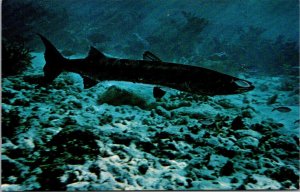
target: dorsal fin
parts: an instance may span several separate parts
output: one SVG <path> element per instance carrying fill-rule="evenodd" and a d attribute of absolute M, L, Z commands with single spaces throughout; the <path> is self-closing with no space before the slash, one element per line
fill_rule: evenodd
<path fill-rule="evenodd" d="M 44 44 L 46 49 L 44 54 L 46 62 L 49 60 L 62 60 L 63 58 L 63 57 L 51 42 L 46 38 L 42 35 L 38 33 L 36 34 L 40 37 Z"/>
<path fill-rule="evenodd" d="M 91 46 L 88 54 L 87 58 L 103 58 L 106 56 L 94 47 L 92 46 Z"/>
<path fill-rule="evenodd" d="M 161 59 L 149 51 L 145 51 L 143 54 L 143 60 L 154 61 L 163 61 Z"/>

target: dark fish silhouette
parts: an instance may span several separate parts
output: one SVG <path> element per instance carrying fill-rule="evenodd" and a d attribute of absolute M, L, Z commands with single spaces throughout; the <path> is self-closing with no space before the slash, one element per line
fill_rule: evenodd
<path fill-rule="evenodd" d="M 154 98 L 159 99 L 163 97 L 166 93 L 166 91 L 165 91 L 160 88 L 156 86 L 153 88 L 153 94 Z"/>
<path fill-rule="evenodd" d="M 67 57 L 74 55 L 75 55 L 75 52 L 68 50 L 64 50 L 60 53 L 63 53 L 61 54 Z"/>
<path fill-rule="evenodd" d="M 290 108 L 286 107 L 279 107 L 275 108 L 271 111 L 276 111 L 276 110 L 280 112 L 289 112 L 292 110 Z"/>
<path fill-rule="evenodd" d="M 135 82 L 165 86 L 179 90 L 196 94 L 209 95 L 223 95 L 243 93 L 254 89 L 254 86 L 250 82 L 212 70 L 200 67 L 188 65 L 163 62 L 153 54 L 149 52 L 145 52 L 143 56 L 144 60 L 135 60 L 112 58 L 106 56 L 92 46 L 87 57 L 82 59 L 67 59 L 62 56 L 51 42 L 38 33 L 46 48 L 45 53 L 45 57 L 46 63 L 43 69 L 44 73 L 44 76 L 40 86 L 44 86 L 49 84 L 63 71 L 79 73 L 83 78 L 85 89 L 96 85 L 99 81 L 108 80 L 114 80 Z"/>

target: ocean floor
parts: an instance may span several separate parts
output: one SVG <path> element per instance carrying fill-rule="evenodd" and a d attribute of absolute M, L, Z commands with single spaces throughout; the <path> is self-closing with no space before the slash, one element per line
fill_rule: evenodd
<path fill-rule="evenodd" d="M 44 62 L 43 53 L 34 53 L 33 68 L 22 75 L 2 79 L 2 191 L 19 190 L 154 190 L 187 190 L 299 189 L 299 86 L 297 77 L 272 77 L 243 75 L 242 77 L 252 82 L 257 87 L 253 91 L 237 95 L 208 97 L 187 94 L 168 88 L 167 93 L 160 101 L 155 100 L 152 94 L 153 85 L 146 85 L 127 82 L 102 82 L 90 89 L 83 89 L 82 79 L 79 75 L 71 73 L 62 73 L 49 88 L 36 88 L 32 82 L 35 76 L 41 75 Z M 288 107 L 292 111 L 276 110 L 277 107 Z"/>

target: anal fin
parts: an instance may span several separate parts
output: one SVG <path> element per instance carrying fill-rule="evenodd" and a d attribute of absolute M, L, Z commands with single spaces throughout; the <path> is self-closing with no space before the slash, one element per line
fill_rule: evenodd
<path fill-rule="evenodd" d="M 86 76 L 82 76 L 83 79 L 84 89 L 87 89 L 92 87 L 99 83 L 99 82 L 92 79 Z"/>
<path fill-rule="evenodd" d="M 159 87 L 155 86 L 153 89 L 153 95 L 155 99 L 161 99 L 166 93 L 167 92 L 163 90 Z"/>

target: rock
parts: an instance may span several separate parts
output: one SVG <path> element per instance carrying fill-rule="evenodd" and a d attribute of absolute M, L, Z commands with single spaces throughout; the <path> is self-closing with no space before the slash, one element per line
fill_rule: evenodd
<path fill-rule="evenodd" d="M 88 190 L 83 190 L 86 191 L 109 191 L 116 190 L 115 186 L 117 185 L 113 182 L 105 182 L 107 183 L 103 183 L 99 184 L 97 183 L 91 184 L 89 185 Z"/>
<path fill-rule="evenodd" d="M 99 165 L 95 163 L 94 163 L 90 165 L 89 170 L 89 171 L 93 173 L 99 178 L 101 173 L 101 167 L 99 167 Z"/>
<path fill-rule="evenodd" d="M 163 166 L 170 166 L 172 164 L 171 161 L 167 160 L 169 159 L 165 159 L 161 158 L 163 159 L 159 159 L 159 163 Z"/>
<path fill-rule="evenodd" d="M 203 167 L 204 167 L 204 165 L 206 161 L 205 162 L 204 157 L 195 157 L 193 158 L 189 161 L 187 169 L 189 168 L 193 168 L 200 169 Z"/>
<path fill-rule="evenodd" d="M 253 110 L 248 109 L 244 109 L 242 112 L 242 117 L 245 118 L 253 118 L 255 114 L 254 114 Z"/>
<path fill-rule="evenodd" d="M 78 124 L 77 123 L 77 118 L 73 116 L 66 116 L 68 117 L 64 117 L 62 120 L 62 125 L 63 123 L 62 127 L 70 126 Z"/>
<path fill-rule="evenodd" d="M 156 132 L 155 137 L 155 139 L 159 140 L 157 141 L 164 139 L 173 138 L 175 135 L 167 131 L 163 131 L 159 132 Z"/>
<path fill-rule="evenodd" d="M 184 179 L 186 178 L 180 177 L 176 177 L 174 180 L 176 185 L 179 186 L 187 186 L 188 184 L 186 180 Z"/>
<path fill-rule="evenodd" d="M 180 100 L 181 101 L 176 101 L 168 103 L 165 104 L 164 108 L 168 109 L 166 110 L 171 110 L 183 107 L 189 107 L 193 104 L 192 103 L 188 101 Z"/>
<path fill-rule="evenodd" d="M 249 161 L 245 164 L 245 168 L 251 170 L 257 170 L 258 168 L 258 163 L 255 161 Z"/>
<path fill-rule="evenodd" d="M 210 126 L 211 126 L 216 122 L 212 119 L 204 119 L 206 120 L 201 120 L 200 123 L 205 126 L 207 127 Z"/>
<path fill-rule="evenodd" d="M 217 137 L 214 137 L 212 136 L 205 141 L 211 146 L 219 146 L 220 144 L 220 143 Z"/>
<path fill-rule="evenodd" d="M 196 106 L 192 108 L 190 107 L 183 107 L 176 109 L 172 110 L 172 112 L 174 112 L 176 116 L 188 116 L 189 118 L 198 120 L 201 119 L 201 120 L 210 119 L 217 114 L 217 112 L 214 107 L 209 104 L 202 103 L 202 104 Z"/>
<path fill-rule="evenodd" d="M 218 154 L 222 155 L 229 158 L 232 158 L 239 154 L 239 150 L 237 149 L 241 149 L 240 148 L 236 146 L 232 147 L 230 147 L 218 146 L 217 149 Z"/>
<path fill-rule="evenodd" d="M 221 99 L 215 102 L 224 108 L 227 109 L 232 108 L 236 108 L 236 104 L 235 106 L 229 99 Z"/>
<path fill-rule="evenodd" d="M 101 114 L 98 119 L 99 121 L 99 125 L 102 126 L 100 125 L 105 125 L 109 124 L 113 122 L 113 116 L 111 114 L 103 113 L 105 114 Z"/>
<path fill-rule="evenodd" d="M 259 143 L 259 140 L 255 138 L 250 136 L 245 136 L 247 137 L 243 137 L 238 140 L 237 143 L 240 147 L 244 148 L 248 148 L 252 149 L 258 147 Z"/>
<path fill-rule="evenodd" d="M 250 102 L 250 100 L 245 96 L 244 95 L 243 102 L 245 104 L 249 104 Z"/>
<path fill-rule="evenodd" d="M 185 116 L 181 117 L 175 119 L 173 124 L 176 125 L 187 125 L 189 122 L 189 118 Z"/>
<path fill-rule="evenodd" d="M 11 138 L 17 133 L 22 120 L 22 116 L 21 116 L 19 111 L 13 110 L 9 110 L 5 111 L 2 111 L 2 128 L 2 136 L 5 137 Z"/>
<path fill-rule="evenodd" d="M 202 169 L 194 169 L 196 168 L 192 169 L 192 173 L 193 171 L 195 175 L 199 178 L 201 178 L 207 180 L 213 180 L 217 179 L 216 175 L 214 174 L 215 172 L 214 170 Z"/>
<path fill-rule="evenodd" d="M 3 154 L 9 151 L 12 151 L 18 148 L 18 146 L 14 144 L 8 139 L 4 137 L 2 140 L 2 147 L 1 145 L 2 149 L 2 154 Z"/>
<path fill-rule="evenodd" d="M 241 116 L 237 116 L 232 122 L 231 124 L 231 128 L 234 130 L 241 129 L 243 129 L 245 125 L 244 124 Z"/>
<path fill-rule="evenodd" d="M 299 184 L 299 171 L 297 171 L 294 167 L 287 165 L 288 166 L 283 166 L 279 168 L 277 168 L 271 172 L 270 177 L 277 180 L 281 182 L 290 180 L 291 181 L 296 185 Z"/>
<path fill-rule="evenodd" d="M 260 139 L 262 138 L 262 134 L 259 133 L 255 131 L 251 130 L 236 130 L 234 133 L 236 137 L 237 139 L 238 137 L 238 139 L 243 137 L 250 136 L 259 140 Z"/>
<path fill-rule="evenodd" d="M 124 89 L 120 88 L 116 86 L 110 86 L 103 94 L 98 97 L 98 103 L 103 104 L 101 103 L 106 103 L 110 105 L 118 106 L 123 105 L 137 106 L 143 109 L 147 108 L 147 103 L 145 99 L 140 96 L 137 95 Z"/>
<path fill-rule="evenodd" d="M 136 143 L 136 147 L 142 151 L 149 153 L 150 153 L 154 150 L 157 150 L 157 148 L 153 143 L 148 141 L 149 142 L 145 141 L 137 141 Z"/>
<path fill-rule="evenodd" d="M 1 191 L 23 191 L 24 190 L 21 185 L 13 184 L 2 184 L 1 187 Z"/>
<path fill-rule="evenodd" d="M 23 150 L 27 150 L 32 151 L 35 147 L 34 141 L 32 137 L 27 136 L 26 134 L 21 134 L 23 135 L 19 134 L 21 135 L 18 140 L 19 148 Z"/>
<path fill-rule="evenodd" d="M 23 165 L 25 164 L 20 163 L 17 161 L 10 158 L 5 155 L 2 155 L 1 160 L 2 158 L 2 168 L 5 167 L 4 171 L 3 169 L 2 172 L 2 183 L 6 183 L 8 182 L 8 178 L 12 176 L 16 177 L 20 177 L 22 173 L 24 178 L 24 173 L 28 172 L 29 168 L 30 167 Z"/>
<path fill-rule="evenodd" d="M 137 184 L 141 186 L 145 186 L 145 182 L 144 178 L 140 177 L 136 179 Z"/>
<path fill-rule="evenodd" d="M 150 167 L 146 164 L 144 163 L 140 165 L 139 165 L 138 169 L 139 171 L 142 175 L 146 174 L 146 173 L 149 168 Z"/>
<path fill-rule="evenodd" d="M 96 141 L 99 138 L 93 129 L 93 128 L 77 126 L 67 126 L 61 131 L 53 137 L 51 141 L 46 144 L 48 150 L 41 155 L 46 157 L 42 161 L 49 163 L 59 163 L 57 164 L 66 163 L 83 163 L 87 160 L 95 159 L 99 153 L 99 147 Z"/>
<path fill-rule="evenodd" d="M 89 186 L 89 182 L 83 181 L 85 182 L 77 182 L 69 184 L 66 186 L 68 191 L 87 191 Z"/>
<path fill-rule="evenodd" d="M 273 128 L 269 126 L 262 123 L 258 123 L 251 125 L 251 129 L 252 129 L 258 132 L 262 133 L 266 133 L 271 131 L 272 129 Z"/>
<path fill-rule="evenodd" d="M 292 186 L 292 182 L 290 180 L 286 180 L 286 181 L 281 182 L 281 185 L 286 189 L 293 189 L 291 188 Z M 297 188 L 299 188 L 298 186 Z"/>
<path fill-rule="evenodd" d="M 298 145 L 294 139 L 290 137 L 284 136 L 280 136 L 278 137 L 273 137 L 268 140 L 269 144 L 271 147 L 272 148 L 281 148 L 285 150 L 286 151 L 297 151 L 298 149 Z"/>
<path fill-rule="evenodd" d="M 216 168 L 220 168 L 224 166 L 228 161 L 228 158 L 223 156 L 219 155 L 212 154 L 210 157 L 209 162 L 207 166 L 208 168 L 212 168 L 212 169 Z"/>
<path fill-rule="evenodd" d="M 168 119 L 172 118 L 171 117 L 171 113 L 165 109 L 161 106 L 158 106 L 155 111 L 156 111 L 157 114 L 162 116 Z"/>
<path fill-rule="evenodd" d="M 70 109 L 82 109 L 83 105 L 82 107 L 82 102 L 74 96 L 70 96 L 62 102 L 63 105 L 67 105 Z"/>
<path fill-rule="evenodd" d="M 248 190 L 271 190 L 269 189 L 277 190 L 281 189 L 281 184 L 278 182 L 267 177 L 262 175 L 255 174 L 249 177 L 245 181 L 245 189 Z"/>
<path fill-rule="evenodd" d="M 234 171 L 234 169 L 233 162 L 231 161 L 227 161 L 227 163 L 222 167 L 220 171 L 220 175 L 224 175 L 227 176 L 231 175 Z"/>
<path fill-rule="evenodd" d="M 17 98 L 13 103 L 13 105 L 26 107 L 30 106 L 30 101 L 28 99 L 24 98 Z"/>
<path fill-rule="evenodd" d="M 198 134 L 199 130 L 200 132 L 200 127 L 196 125 L 192 126 L 188 126 L 188 130 L 192 131 L 191 132 L 191 133 L 196 134 Z"/>

